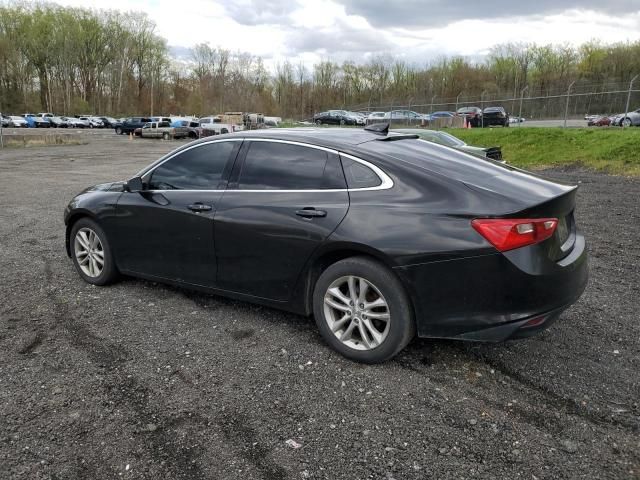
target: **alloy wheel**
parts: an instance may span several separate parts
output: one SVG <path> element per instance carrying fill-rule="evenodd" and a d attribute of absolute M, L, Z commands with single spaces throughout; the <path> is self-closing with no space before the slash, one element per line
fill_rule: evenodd
<path fill-rule="evenodd" d="M 77 231 L 74 241 L 74 252 L 78 265 L 84 274 L 91 278 L 95 278 L 101 275 L 104 267 L 104 249 L 101 240 L 95 231 L 89 228 L 85 227 Z"/>
<path fill-rule="evenodd" d="M 389 307 L 387 302 L 377 287 L 364 278 L 356 276 L 343 276 L 331 283 L 324 296 L 324 316 L 329 328 L 333 333 L 344 345 L 357 350 L 370 350 L 382 345 L 388 334 L 391 320 Z"/>

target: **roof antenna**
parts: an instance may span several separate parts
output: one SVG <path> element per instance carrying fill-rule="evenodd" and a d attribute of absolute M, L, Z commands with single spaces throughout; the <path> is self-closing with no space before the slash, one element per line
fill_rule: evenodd
<path fill-rule="evenodd" d="M 377 123 L 368 125 L 364 127 L 364 130 L 373 132 L 374 133 L 382 135 L 388 135 L 390 124 L 389 122 L 385 123 Z"/>

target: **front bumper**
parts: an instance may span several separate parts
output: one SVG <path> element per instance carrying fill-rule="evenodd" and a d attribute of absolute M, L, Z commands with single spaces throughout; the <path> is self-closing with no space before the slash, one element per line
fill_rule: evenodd
<path fill-rule="evenodd" d="M 422 337 L 446 338 L 481 341 L 500 341 L 515 337 L 526 336 L 545 328 L 555 321 L 561 312 L 577 301 L 586 287 L 588 279 L 587 251 L 584 237 L 577 233 L 575 246 L 568 256 L 557 262 L 541 258 L 539 244 L 507 252 L 400 267 L 394 269 L 405 285 L 413 301 L 418 335 Z"/>

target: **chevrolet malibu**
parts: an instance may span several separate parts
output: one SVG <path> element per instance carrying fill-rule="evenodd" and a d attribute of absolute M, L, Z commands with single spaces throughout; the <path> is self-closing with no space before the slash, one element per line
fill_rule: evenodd
<path fill-rule="evenodd" d="M 317 129 L 250 131 L 201 139 L 181 147 L 140 171 L 132 179 L 92 186 L 75 197 L 65 210 L 66 249 L 79 275 L 90 284 L 105 285 L 127 275 L 249 301 L 313 317 L 322 336 L 331 347 L 352 360 L 370 363 L 382 362 L 398 354 L 415 336 L 492 342 L 528 336 L 548 326 L 579 298 L 587 282 L 587 249 L 574 217 L 577 187 L 549 181 L 521 170 L 422 140 L 413 135 L 388 133 L 388 127 L 373 125 L 363 130 Z"/>

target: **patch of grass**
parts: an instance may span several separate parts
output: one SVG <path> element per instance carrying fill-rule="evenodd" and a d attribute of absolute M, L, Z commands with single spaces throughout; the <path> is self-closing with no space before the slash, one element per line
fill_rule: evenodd
<path fill-rule="evenodd" d="M 594 169 L 614 174 L 633 175 L 640 175 L 640 128 L 634 127 L 625 129 L 617 128 L 550 128 L 512 127 L 506 128 L 465 129 L 451 129 L 449 132 L 471 145 L 484 147 L 501 146 L 504 158 L 513 165 L 525 168 L 535 168 L 579 164 Z"/>

